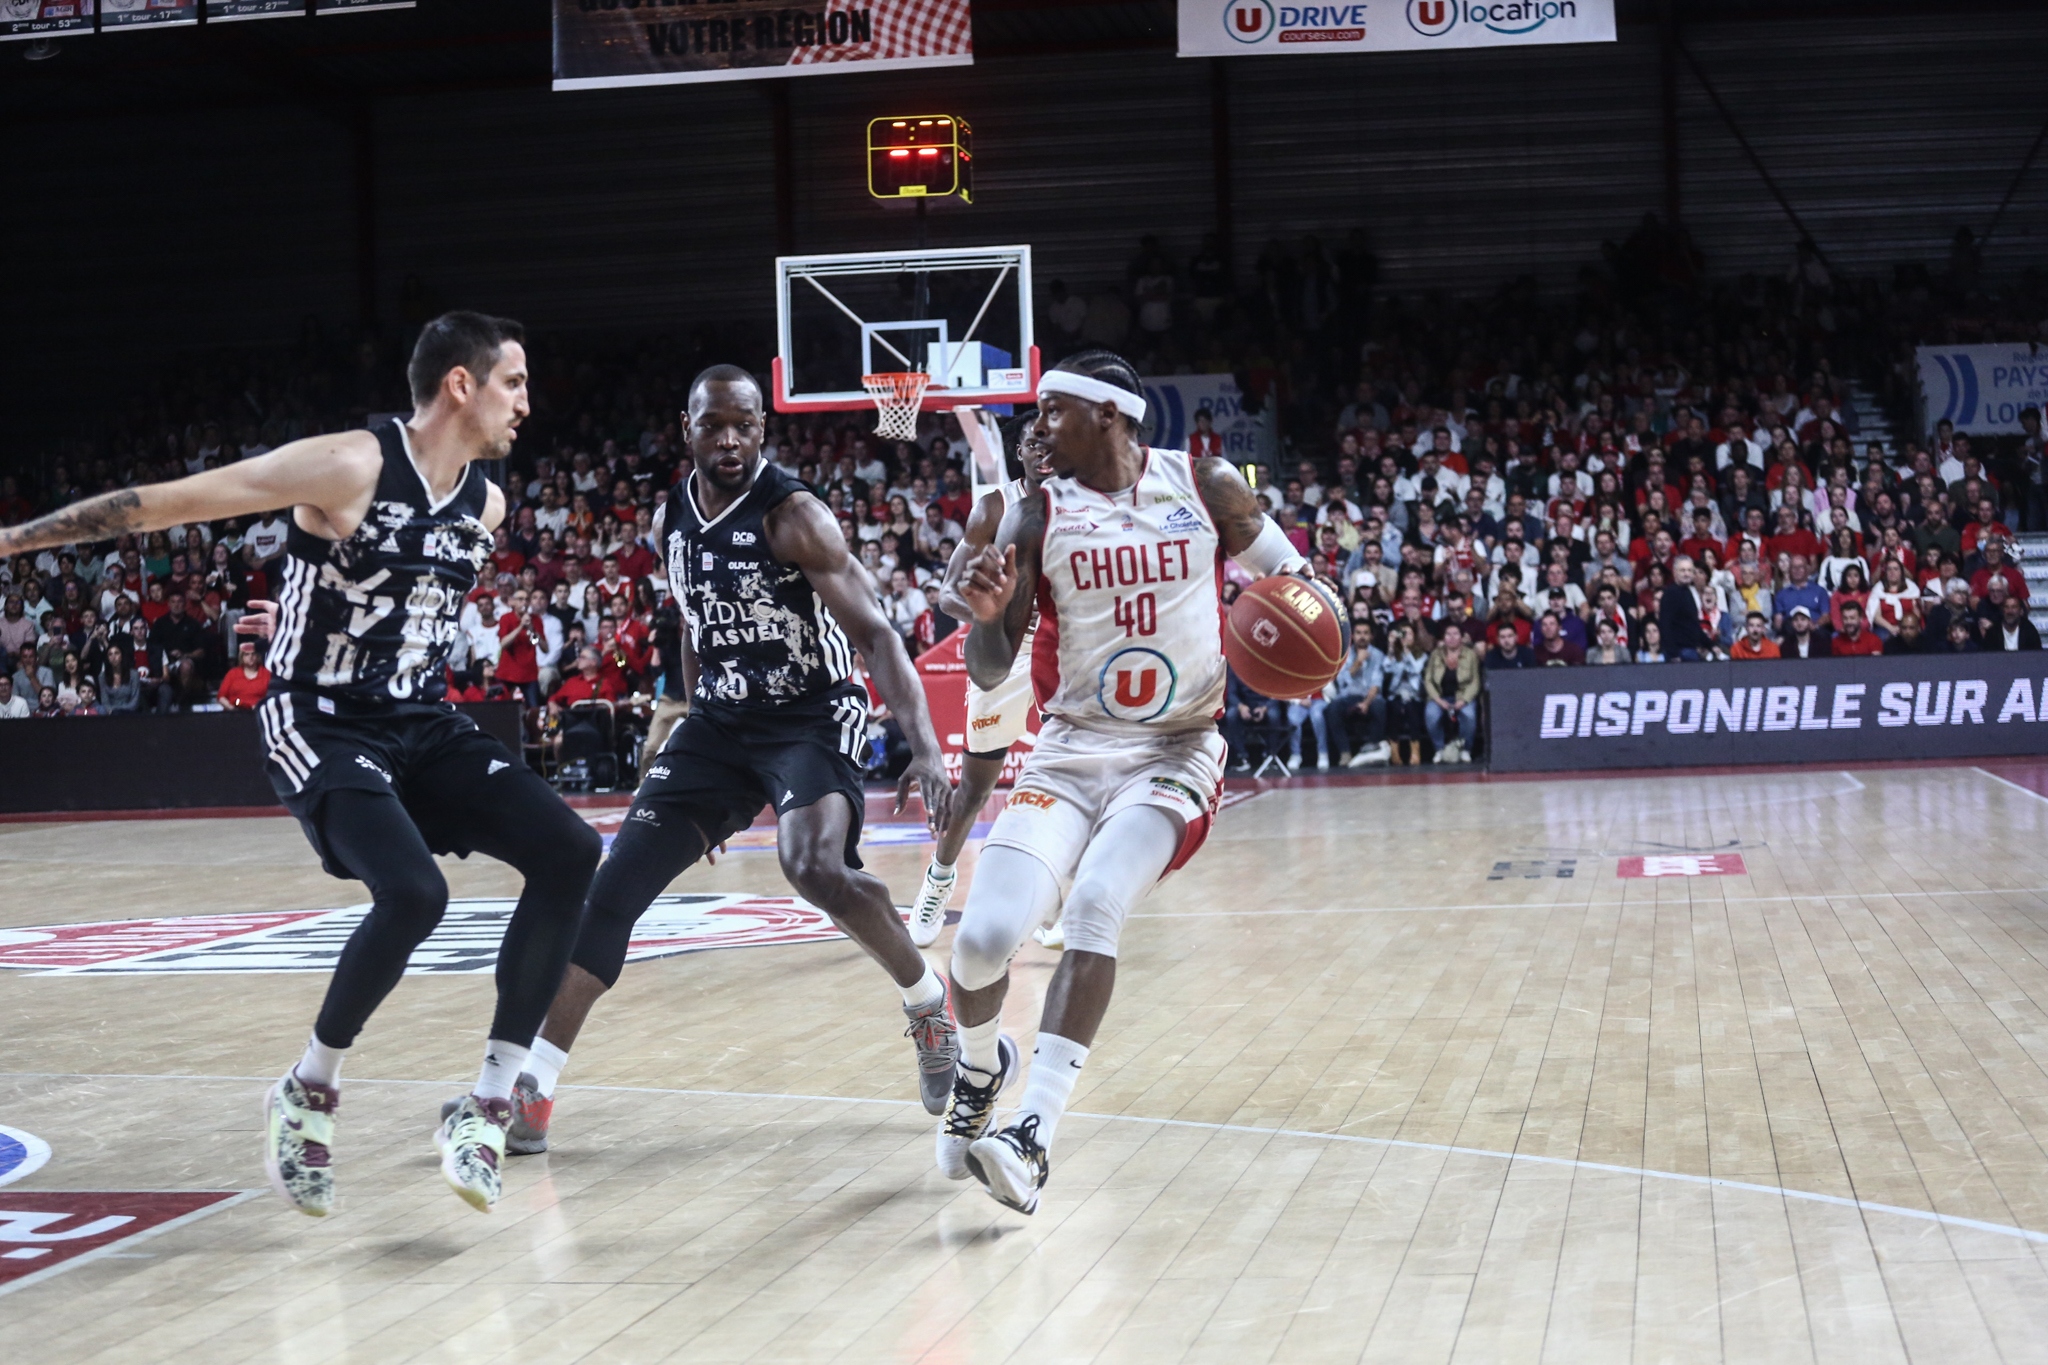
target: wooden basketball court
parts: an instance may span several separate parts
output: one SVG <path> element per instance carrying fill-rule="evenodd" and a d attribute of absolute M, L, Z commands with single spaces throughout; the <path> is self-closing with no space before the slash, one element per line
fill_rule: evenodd
<path fill-rule="evenodd" d="M 439 1102 L 472 1079 L 492 979 L 472 964 L 409 977 L 371 1025 L 344 1073 L 335 1218 L 305 1220 L 263 1188 L 258 1098 L 301 1047 L 337 936 L 311 917 L 245 934 L 254 921 L 190 919 L 352 906 L 362 889 L 323 877 L 293 822 L 279 817 L 5 824 L 0 842 L 0 1111 L 20 1178 L 0 1187 L 0 1350 L 8 1362 L 642 1361 L 2026 1361 L 2048 1351 L 2048 766 L 1929 767 L 1503 782 L 1470 775 L 1277 785 L 1229 808 L 1203 856 L 1145 903 L 1126 935 L 1118 997 L 1062 1129 L 1042 1210 L 1026 1219 L 935 1173 L 895 996 L 845 941 L 768 943 L 640 961 L 594 1016 L 563 1080 L 551 1153 L 512 1161 L 503 1203 L 479 1217 L 440 1184 L 429 1139 Z M 746 850 L 683 878 L 682 892 L 786 897 L 772 851 Z M 1007 1017 L 1027 1047 L 1053 954 L 1026 946 Z M 924 850 L 880 843 L 868 858 L 907 902 Z M 457 897 L 514 892 L 507 869 L 448 862 Z M 176 1215 L 155 1192 L 249 1192 Z M 23 930 L 142 918 L 169 923 L 58 934 Z M 94 1209 L 131 1221 L 69 1241 Z"/>

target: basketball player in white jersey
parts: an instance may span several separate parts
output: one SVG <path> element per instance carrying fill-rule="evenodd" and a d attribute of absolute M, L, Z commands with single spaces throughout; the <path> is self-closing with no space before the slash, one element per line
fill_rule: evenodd
<path fill-rule="evenodd" d="M 958 586 L 973 623 L 964 653 L 972 678 L 991 690 L 1007 677 L 1026 628 L 1037 611 L 1032 674 L 1045 723 L 1006 808 L 987 838 L 952 949 L 951 966 L 962 1059 L 936 1146 L 939 1169 L 954 1179 L 972 1173 L 998 1201 L 1026 1213 L 1034 1212 L 1049 1172 L 1048 1148 L 1112 994 L 1119 935 L 1128 912 L 1158 880 L 1190 858 L 1206 836 L 1219 794 L 1226 750 L 1216 727 L 1225 687 L 1219 578 L 1224 555 L 1257 577 L 1306 569 L 1305 563 L 1230 463 L 1143 445 L 1145 404 L 1135 371 L 1114 354 L 1093 350 L 1069 358 L 1041 377 L 1036 435 L 1047 444 L 1053 478 L 1007 513 L 993 543 L 974 556 Z M 1066 953 L 1049 984 L 1028 1083 L 1013 1122 L 990 1133 L 995 1100 L 1019 1068 L 1015 1046 L 998 1031 L 1010 959 L 1028 932 L 1058 911 L 1064 914 Z"/>
<path fill-rule="evenodd" d="M 1031 633 L 1029 628 L 1002 687 L 990 692 L 968 682 L 966 731 L 961 780 L 954 793 L 951 815 L 926 872 L 909 920 L 910 937 L 918 947 L 929 947 L 940 934 L 956 880 L 955 865 L 978 816 L 998 782 L 1010 748 L 1024 736 L 1034 701 L 1031 682 Z M 968 563 L 993 541 L 1006 513 L 1021 500 L 1033 496 L 1050 472 L 1044 444 L 1032 436 L 1036 413 L 1027 413 L 1004 424 L 1000 449 L 988 451 L 996 467 L 1014 475 L 978 500 L 947 570 L 941 592 L 941 608 L 958 620 L 971 620 L 969 609 L 958 593 L 958 583 Z M 971 444 L 987 439 L 978 419 L 962 422 Z"/>

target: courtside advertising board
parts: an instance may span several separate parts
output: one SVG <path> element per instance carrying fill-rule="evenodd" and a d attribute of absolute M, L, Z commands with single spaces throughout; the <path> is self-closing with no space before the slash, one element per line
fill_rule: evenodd
<path fill-rule="evenodd" d="M 1616 41 L 1613 0 L 1354 0 L 1350 3 L 1286 4 L 1271 0 L 1179 0 L 1179 49 L 1180 56 L 1301 55 L 1507 47 Z"/>

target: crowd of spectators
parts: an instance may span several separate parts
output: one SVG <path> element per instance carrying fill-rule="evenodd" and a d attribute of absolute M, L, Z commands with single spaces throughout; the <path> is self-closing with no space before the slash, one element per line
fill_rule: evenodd
<path fill-rule="evenodd" d="M 1236 766 L 1271 755 L 1287 765 L 1470 759 L 1483 671 L 1501 668 L 2038 648 L 2013 528 L 2048 528 L 2038 413 L 2018 438 L 1979 442 L 1940 425 L 1920 439 L 1862 440 L 1851 378 L 1884 395 L 1898 380 L 1902 341 L 2012 330 L 2040 301 L 2024 290 L 1996 305 L 1925 282 L 1837 281 L 1810 250 L 1781 278 L 1702 283 L 1683 237 L 1649 223 L 1586 272 L 1569 302 L 1548 302 L 1524 280 L 1486 299 L 1386 297 L 1367 242 L 1268 244 L 1239 287 L 1213 240 L 1183 261 L 1147 238 L 1123 279 L 1084 293 L 1051 283 L 1038 329 L 1049 358 L 1089 345 L 1120 347 L 1146 373 L 1230 371 L 1253 408 L 1271 408 L 1277 453 L 1252 472 L 1264 502 L 1350 616 L 1354 650 L 1322 697 L 1288 704 L 1254 695 L 1233 677 L 1224 722 Z M 455 700 L 517 699 L 545 744 L 556 744 L 580 702 L 680 706 L 679 622 L 665 595 L 653 515 L 686 470 L 678 419 L 689 377 L 725 343 L 701 340 L 534 350 L 535 416 L 500 478 L 509 502 L 484 581 L 465 609 L 448 682 Z M 53 551 L 0 564 L 0 716 L 76 717 L 253 706 L 269 683 L 259 651 L 236 639 L 235 620 L 276 583 L 288 512 Z M 397 357 L 365 344 L 197 368 L 91 435 L 0 472 L 0 525 L 92 492 L 193 472 L 403 406 Z M 816 489 L 875 582 L 880 608 L 916 654 L 959 628 L 938 606 L 938 579 L 970 513 L 965 441 L 952 417 L 927 415 L 916 442 L 882 442 L 859 413 L 771 417 L 767 456 Z"/>

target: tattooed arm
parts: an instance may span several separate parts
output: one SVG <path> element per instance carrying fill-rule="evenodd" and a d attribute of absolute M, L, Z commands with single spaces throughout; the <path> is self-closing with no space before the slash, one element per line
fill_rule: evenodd
<path fill-rule="evenodd" d="M 117 491 L 87 499 L 19 526 L 0 529 L 0 557 L 68 544 L 107 541 L 127 533 L 159 530 L 190 522 L 211 521 L 298 506 L 310 507 L 321 524 L 313 528 L 338 538 L 354 532 L 373 495 L 382 461 L 376 436 L 358 431 L 302 439 L 257 457 L 181 479 Z"/>
<path fill-rule="evenodd" d="M 1219 456 L 1197 459 L 1195 471 L 1198 488 L 1206 509 L 1217 527 L 1223 553 L 1234 558 L 1250 547 L 1264 529 L 1265 515 L 1260 508 L 1256 496 L 1236 467 Z"/>

